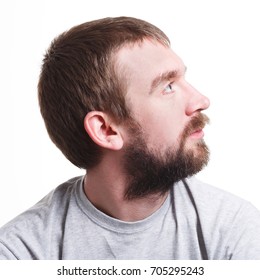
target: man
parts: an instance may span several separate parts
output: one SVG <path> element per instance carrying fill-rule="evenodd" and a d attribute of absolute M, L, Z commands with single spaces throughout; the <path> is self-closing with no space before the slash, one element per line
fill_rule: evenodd
<path fill-rule="evenodd" d="M 0 258 L 5 259 L 260 259 L 260 214 L 253 206 L 239 198 L 198 181 L 193 176 L 208 163 L 209 153 L 203 138 L 203 129 L 209 119 L 201 112 L 209 107 L 209 100 L 190 85 L 185 79 L 186 68 L 182 61 L 170 48 L 170 41 L 163 32 L 149 23 L 134 18 L 120 17 L 102 19 L 77 26 L 62 34 L 53 41 L 44 59 L 38 87 L 40 109 L 51 139 L 70 161 L 77 166 L 86 170 L 86 176 L 69 180 L 54 190 L 33 207 L 10 222 L 0 230 Z"/>

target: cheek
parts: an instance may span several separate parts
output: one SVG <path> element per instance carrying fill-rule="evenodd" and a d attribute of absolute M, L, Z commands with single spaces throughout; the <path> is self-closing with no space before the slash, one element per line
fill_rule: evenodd
<path fill-rule="evenodd" d="M 158 110 L 158 107 L 157 110 L 152 111 L 145 109 L 143 110 L 141 116 L 139 113 L 139 119 L 138 121 L 142 127 L 147 137 L 147 142 L 153 146 L 165 147 L 169 147 L 169 145 L 173 145 L 178 142 L 179 137 L 182 132 L 184 127 L 183 118 L 181 118 L 179 113 L 173 110 L 168 110 L 164 109 Z"/>

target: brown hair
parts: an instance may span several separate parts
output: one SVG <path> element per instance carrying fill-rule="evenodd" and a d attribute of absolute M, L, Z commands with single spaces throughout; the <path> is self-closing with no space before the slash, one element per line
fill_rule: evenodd
<path fill-rule="evenodd" d="M 38 87 L 38 93 L 40 109 L 50 138 L 69 160 L 78 167 L 86 169 L 95 166 L 101 159 L 101 149 L 91 139 L 84 129 L 84 118 L 88 112 L 95 110 L 106 112 L 118 122 L 129 119 L 130 113 L 129 109 L 126 105 L 124 95 L 126 82 L 119 78 L 116 72 L 113 56 L 119 48 L 126 44 L 141 42 L 146 38 L 156 40 L 165 45 L 169 45 L 169 39 L 160 29 L 142 20 L 128 17 L 119 17 L 117 18 L 106 18 L 84 23 L 73 28 L 54 39 L 44 57 Z"/>

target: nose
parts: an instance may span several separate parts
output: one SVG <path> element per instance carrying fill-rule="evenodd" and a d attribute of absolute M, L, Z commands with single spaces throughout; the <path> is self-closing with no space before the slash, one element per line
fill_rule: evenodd
<path fill-rule="evenodd" d="M 190 84 L 188 90 L 187 88 L 187 93 L 186 114 L 188 116 L 190 116 L 199 111 L 206 110 L 210 105 L 210 99 L 203 95 L 193 87 Z"/>

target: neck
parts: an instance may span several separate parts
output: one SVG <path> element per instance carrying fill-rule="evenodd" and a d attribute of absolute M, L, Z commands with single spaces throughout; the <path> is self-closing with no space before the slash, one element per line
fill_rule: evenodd
<path fill-rule="evenodd" d="M 115 168 L 113 168 L 113 164 L 101 164 L 101 165 L 88 171 L 84 181 L 84 190 L 86 195 L 92 204 L 99 210 L 112 217 L 123 221 L 130 222 L 138 221 L 144 219 L 154 213 L 164 202 L 168 194 L 163 195 L 153 195 L 138 199 L 129 200 L 125 199 L 126 183 L 122 172 Z"/>

